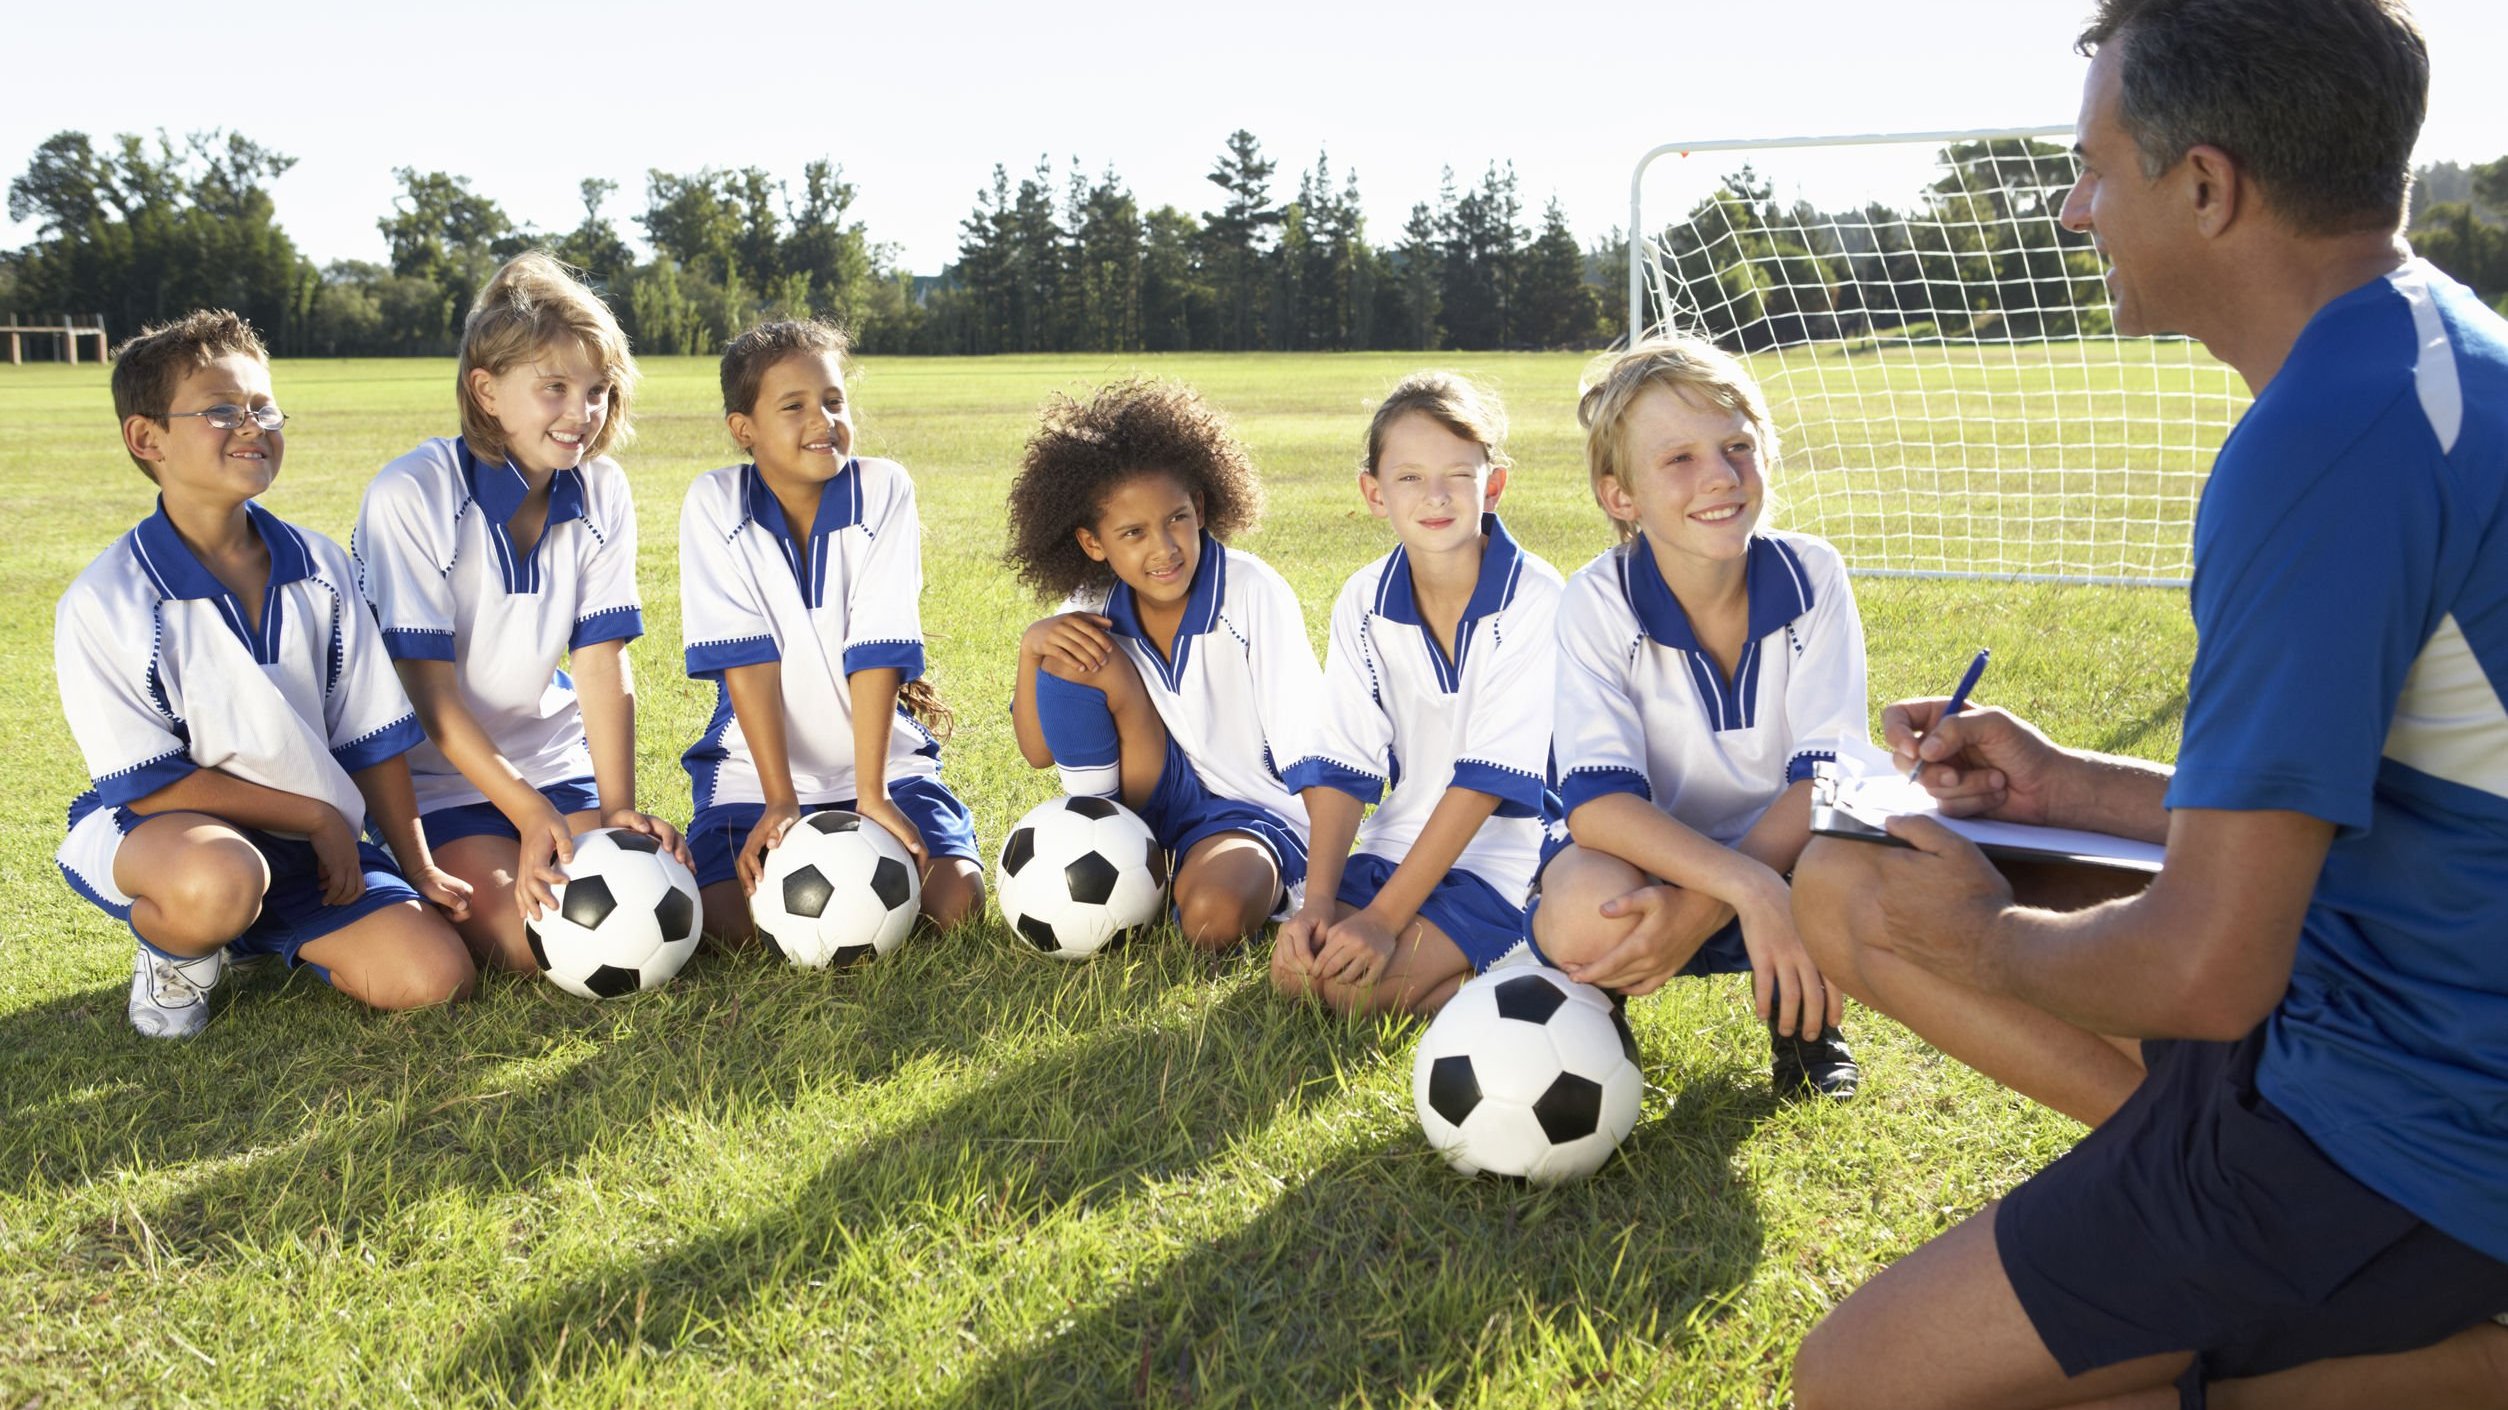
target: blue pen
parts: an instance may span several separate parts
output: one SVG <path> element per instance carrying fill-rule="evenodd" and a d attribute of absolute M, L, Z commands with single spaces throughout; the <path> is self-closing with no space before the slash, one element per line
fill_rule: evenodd
<path fill-rule="evenodd" d="M 1981 647 L 1935 723 L 1957 714 L 1965 707 L 1968 697 L 1978 683 L 1990 657 L 1990 649 Z M 1920 755 L 1917 764 L 1911 768 L 1908 779 L 1911 784 L 1917 782 L 1923 765 Z"/>

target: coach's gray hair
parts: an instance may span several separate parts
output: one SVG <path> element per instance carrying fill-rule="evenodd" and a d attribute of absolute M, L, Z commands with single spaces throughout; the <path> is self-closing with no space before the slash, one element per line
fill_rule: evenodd
<path fill-rule="evenodd" d="M 2321 236 L 2396 230 L 2404 219 L 2412 150 L 2425 114 L 2429 70 L 2426 46 L 2404 0 L 2104 0 L 2077 45 L 2084 55 L 2109 44 L 2121 44 L 2121 124 L 2137 144 L 2145 177 L 2158 177 L 2198 144 L 2221 148 L 2255 180 L 2268 206 L 2298 233 Z"/>

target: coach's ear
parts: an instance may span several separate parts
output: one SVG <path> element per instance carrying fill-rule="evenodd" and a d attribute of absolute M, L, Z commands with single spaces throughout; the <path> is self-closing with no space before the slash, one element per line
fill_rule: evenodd
<path fill-rule="evenodd" d="M 2244 191 L 2244 173 L 2232 156 L 2217 146 L 2199 144 L 2187 150 L 2183 163 L 2197 231 L 2207 237 L 2217 237 L 2227 232 L 2239 216 Z"/>

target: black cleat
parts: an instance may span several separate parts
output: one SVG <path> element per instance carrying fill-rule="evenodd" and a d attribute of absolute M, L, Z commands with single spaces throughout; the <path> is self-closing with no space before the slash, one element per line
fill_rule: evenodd
<path fill-rule="evenodd" d="M 1808 1040 L 1778 1035 L 1772 1022 L 1770 1028 L 1772 1052 L 1771 1073 L 1775 1095 L 1786 1100 L 1816 1095 L 1839 1101 L 1851 1099 L 1857 1092 L 1861 1072 L 1838 1027 L 1827 1027 L 1814 1039 Z"/>

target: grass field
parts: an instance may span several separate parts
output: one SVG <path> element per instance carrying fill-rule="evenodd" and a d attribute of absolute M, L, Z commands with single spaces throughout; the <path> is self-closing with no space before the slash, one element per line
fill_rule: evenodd
<path fill-rule="evenodd" d="M 1846 1108 L 1776 1105 L 1740 979 L 1683 982 L 1632 1008 L 1651 1090 L 1623 1156 L 1585 1184 L 1548 1192 L 1454 1178 L 1416 1135 L 1407 1089 L 1412 1030 L 1276 1004 L 1257 953 L 1205 961 L 1169 938 L 1074 968 L 1033 958 L 992 922 L 841 975 L 707 956 L 658 993 L 596 1006 L 534 979 L 499 979 L 458 1009 L 377 1019 L 313 981 L 259 969 L 239 975 L 205 1038 L 183 1047 L 144 1044 L 123 1021 L 131 940 L 67 889 L 52 863 L 66 803 L 86 782 L 50 683 L 51 606 L 72 574 L 149 507 L 149 487 L 118 451 L 100 369 L 0 369 L 0 507 L 14 527 L 0 562 L 0 729 L 15 784 L 0 801 L 0 1114 L 0 1403 L 1007 1405 L 1784 1405 L 1791 1352 L 1822 1312 L 1891 1260 L 2008 1188 L 2079 1134 L 1865 1013 L 1850 1014 L 1866 1095 Z M 921 485 L 933 673 L 961 716 L 945 765 L 989 844 L 1052 784 L 1018 761 L 1004 711 L 1016 635 L 1037 613 L 998 566 L 1004 485 L 1039 400 L 1141 367 L 1190 380 L 1233 416 L 1265 473 L 1271 509 L 1247 545 L 1287 574 L 1318 638 L 1338 582 L 1386 545 L 1349 484 L 1366 412 L 1415 358 L 1342 356 L 870 362 L 855 380 L 865 450 L 906 462 Z M 2065 742 L 2172 758 L 2192 638 L 2179 592 L 1864 581 L 1874 700 L 1945 689 L 1977 644 L 1998 648 L 1982 698 L 2028 712 Z M 707 361 L 652 362 L 625 459 L 638 487 L 646 603 L 639 786 L 648 807 L 685 820 L 687 788 L 676 761 L 711 699 L 680 675 L 674 539 L 680 491 L 694 473 L 728 461 Z M 452 421 L 449 362 L 281 363 L 275 384 L 295 419 L 274 510 L 342 539 L 371 470 Z M 1576 357 L 1454 357 L 1508 398 L 1519 470 L 1505 508 L 1525 544 L 1569 572 L 1609 540 L 1587 496 L 1572 410 Z"/>

